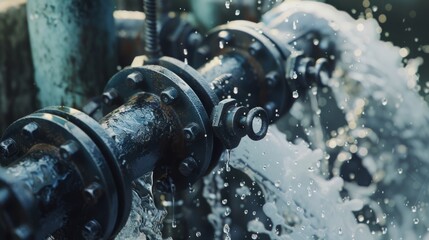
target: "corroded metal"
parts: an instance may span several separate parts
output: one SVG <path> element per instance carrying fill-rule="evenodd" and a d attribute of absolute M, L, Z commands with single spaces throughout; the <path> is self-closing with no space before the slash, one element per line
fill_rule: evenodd
<path fill-rule="evenodd" d="M 116 68 L 116 50 L 115 46 L 116 37 L 113 15 L 113 0 L 97 0 L 93 1 L 79 0 L 52 1 L 48 0 L 35 0 L 27 2 L 28 21 L 33 61 L 35 65 L 35 79 L 38 90 L 38 100 L 42 107 L 53 105 L 83 106 L 89 97 L 99 94 L 99 86 L 105 84 L 105 80 L 113 74 Z"/>

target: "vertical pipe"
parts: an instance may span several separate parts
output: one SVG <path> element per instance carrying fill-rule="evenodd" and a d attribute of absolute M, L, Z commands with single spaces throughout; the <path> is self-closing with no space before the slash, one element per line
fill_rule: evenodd
<path fill-rule="evenodd" d="M 88 97 L 96 95 L 105 82 L 114 72 L 116 64 L 115 37 L 115 31 L 113 15 L 113 0 L 63 0 L 59 1 L 41 0 L 29 0 L 27 11 L 33 61 L 35 66 L 35 81 L 38 88 L 38 99 L 42 107 L 52 105 L 82 106 Z"/>

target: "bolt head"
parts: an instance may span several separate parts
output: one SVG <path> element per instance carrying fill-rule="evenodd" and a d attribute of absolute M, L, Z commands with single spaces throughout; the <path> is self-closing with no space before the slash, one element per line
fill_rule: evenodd
<path fill-rule="evenodd" d="M 82 231 L 82 235 L 85 240 L 93 240 L 98 239 L 102 229 L 101 230 L 101 226 L 98 221 L 94 220 L 91 220 L 85 224 L 83 229 Z"/>
<path fill-rule="evenodd" d="M 8 138 L 0 143 L 0 152 L 3 156 L 3 157 L 7 158 L 12 156 L 17 153 L 18 149 L 16 143 L 12 138 Z"/>
<path fill-rule="evenodd" d="M 187 142 L 193 142 L 196 138 L 199 132 L 200 132 L 200 128 L 199 128 L 198 124 L 194 123 L 190 123 L 192 124 L 188 124 L 183 130 L 185 139 Z"/>
<path fill-rule="evenodd" d="M 279 76 L 277 72 L 273 71 L 269 73 L 265 76 L 265 80 L 268 86 L 270 87 L 274 87 L 278 84 L 279 80 Z"/>
<path fill-rule="evenodd" d="M 126 79 L 127 85 L 132 88 L 136 88 L 140 86 L 142 84 L 143 80 L 143 75 L 139 72 L 134 72 L 130 74 L 129 74 Z"/>
<path fill-rule="evenodd" d="M 168 88 L 163 91 L 162 92 L 160 96 L 161 97 L 161 101 L 165 104 L 169 105 L 173 103 L 179 97 L 179 93 L 178 92 L 175 88 L 171 87 L 169 88 Z"/>
<path fill-rule="evenodd" d="M 79 146 L 75 141 L 71 140 L 60 146 L 60 155 L 63 160 L 68 160 L 79 151 Z"/>
<path fill-rule="evenodd" d="M 33 122 L 29 123 L 30 124 L 25 125 L 21 131 L 22 135 L 28 139 L 34 139 L 39 131 L 39 127 L 37 123 Z"/>
<path fill-rule="evenodd" d="M 198 46 L 202 43 L 203 39 L 202 35 L 200 33 L 196 32 L 193 32 L 188 36 L 187 43 L 190 44 L 188 45 L 193 47 Z"/>
<path fill-rule="evenodd" d="M 257 42 L 255 42 L 251 44 L 249 48 L 249 52 L 252 56 L 256 56 L 257 55 L 261 52 L 263 47 L 261 43 Z"/>
<path fill-rule="evenodd" d="M 218 37 L 220 41 L 224 41 L 229 43 L 232 39 L 232 34 L 230 32 L 223 30 L 224 31 L 220 31 L 218 34 Z"/>
<path fill-rule="evenodd" d="M 119 94 L 117 90 L 113 88 L 111 88 L 102 94 L 103 102 L 107 105 L 113 105 L 116 101 L 117 103 L 118 97 L 119 99 Z"/>
<path fill-rule="evenodd" d="M 196 160 L 192 157 L 188 157 L 182 161 L 179 166 L 179 172 L 184 176 L 188 177 L 198 165 L 197 164 Z"/>
<path fill-rule="evenodd" d="M 84 196 L 86 200 L 90 203 L 96 203 L 100 197 L 102 193 L 102 188 L 100 184 L 96 182 L 94 182 L 92 183 L 84 189 Z"/>

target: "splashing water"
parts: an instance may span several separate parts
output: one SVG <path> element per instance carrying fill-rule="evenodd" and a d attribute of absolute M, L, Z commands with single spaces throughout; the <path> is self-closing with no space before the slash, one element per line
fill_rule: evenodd
<path fill-rule="evenodd" d="M 166 215 L 166 210 L 159 210 L 155 205 L 152 192 L 153 178 L 153 173 L 150 172 L 134 182 L 134 188 L 132 191 L 132 209 L 126 224 L 116 238 L 117 239 L 131 240 L 140 239 L 162 240 L 162 223 Z"/>
<path fill-rule="evenodd" d="M 291 22 L 297 21 L 311 23 L 296 25 L 294 35 L 311 30 L 319 32 L 324 40 L 332 42 L 336 49 L 334 54 L 331 58 L 336 60 L 337 65 L 332 79 L 323 82 L 329 87 L 336 104 L 341 111 L 337 118 L 344 118 L 346 123 L 331 134 L 325 132 L 324 139 L 327 146 L 336 156 L 333 171 L 334 175 L 340 175 L 341 167 L 359 159 L 371 176 L 370 183 L 364 186 L 348 182 L 345 187 L 352 198 L 361 199 L 374 210 L 376 222 L 382 226 L 377 234 L 386 239 L 417 239 L 425 236 L 429 222 L 429 193 L 427 187 L 429 169 L 428 164 L 429 149 L 424 144 L 429 136 L 429 109 L 427 104 L 418 94 L 418 77 L 416 73 L 423 60 L 419 59 L 409 60 L 404 68 L 399 48 L 379 40 L 381 29 L 375 20 L 355 20 L 345 13 L 325 4 L 313 2 L 287 2 L 271 12 L 271 16 L 265 16 L 270 27 L 279 29 L 279 38 L 291 39 L 291 33 L 282 32 L 281 29 L 292 29 Z M 311 118 L 310 111 L 301 104 L 293 108 L 292 112 L 299 120 Z M 322 130 L 335 128 L 338 122 L 322 121 Z M 327 110 L 329 106 L 320 111 Z"/>
<path fill-rule="evenodd" d="M 247 138 L 243 139 L 241 144 L 231 154 L 230 164 L 234 168 L 244 172 L 254 181 L 260 185 L 265 197 L 266 202 L 263 206 L 263 212 L 272 220 L 272 228 L 267 228 L 256 218 L 248 223 L 248 230 L 255 233 L 251 236 L 254 240 L 260 235 L 268 235 L 270 239 L 371 239 L 371 235 L 367 226 L 363 224 L 358 224 L 351 211 L 359 211 L 364 204 L 359 200 L 342 200 L 339 193 L 343 186 L 343 179 L 336 177 L 328 181 L 320 177 L 315 169 L 320 167 L 319 161 L 322 157 L 322 152 L 318 150 L 313 151 L 302 141 L 295 145 L 286 141 L 286 137 L 275 128 L 271 128 L 265 141 L 254 142 Z M 262 157 L 261 152 L 266 152 Z"/>

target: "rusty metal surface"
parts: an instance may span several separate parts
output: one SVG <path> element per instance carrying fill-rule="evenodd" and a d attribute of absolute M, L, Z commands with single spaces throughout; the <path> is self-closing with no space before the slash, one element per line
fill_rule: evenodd
<path fill-rule="evenodd" d="M 116 37 L 113 15 L 113 0 L 95 0 L 91 1 L 79 0 L 52 1 L 48 0 L 33 0 L 28 2 L 28 21 L 33 58 L 35 65 L 35 79 L 38 90 L 38 99 L 42 107 L 54 105 L 63 105 L 81 107 L 86 102 L 88 98 L 98 94 L 100 90 L 99 86 L 103 84 L 116 70 L 116 47 L 115 43 Z"/>
<path fill-rule="evenodd" d="M 27 28 L 26 7 L 25 1 L 8 0 L 0 3 L 0 39 L 0 133 L 11 123 L 18 118 L 26 115 L 37 109 L 36 98 L 36 89 L 34 86 L 33 69 L 28 32 Z"/>

